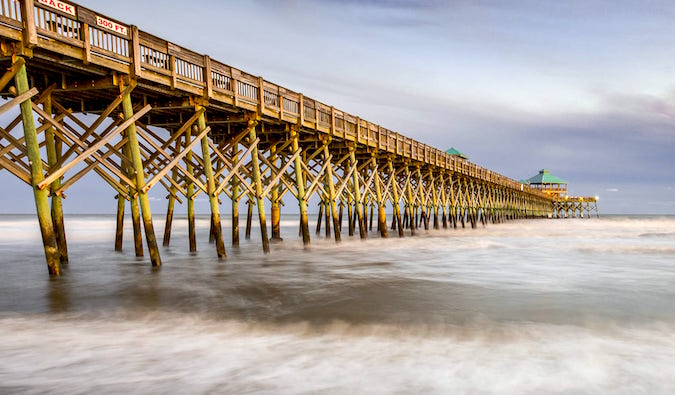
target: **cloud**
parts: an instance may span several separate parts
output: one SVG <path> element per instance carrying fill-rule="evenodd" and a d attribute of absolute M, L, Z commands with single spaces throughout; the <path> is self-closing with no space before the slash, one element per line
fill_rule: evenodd
<path fill-rule="evenodd" d="M 617 188 L 608 188 L 604 190 L 607 192 L 617 192 L 620 190 Z"/>

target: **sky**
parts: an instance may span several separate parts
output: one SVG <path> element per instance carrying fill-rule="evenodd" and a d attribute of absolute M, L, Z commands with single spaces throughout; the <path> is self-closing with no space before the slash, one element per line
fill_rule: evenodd
<path fill-rule="evenodd" d="M 583 1 L 553 2 L 531 1 L 445 1 L 369 0 L 275 1 L 271 0 L 223 1 L 90 0 L 78 2 L 87 7 L 235 67 L 443 150 L 454 146 L 468 155 L 471 161 L 517 180 L 528 178 L 545 168 L 569 182 L 569 195 L 599 196 L 600 213 L 675 214 L 675 2 L 666 1 Z M 93 174 L 70 190 L 72 204 L 64 203 L 66 212 L 114 212 L 113 192 L 100 184 Z M 0 213 L 33 212 L 31 191 L 5 171 L 0 171 L 0 181 L 27 198 L 19 199 L 0 193 Z M 155 191 L 153 210 L 164 210 L 163 195 Z"/>

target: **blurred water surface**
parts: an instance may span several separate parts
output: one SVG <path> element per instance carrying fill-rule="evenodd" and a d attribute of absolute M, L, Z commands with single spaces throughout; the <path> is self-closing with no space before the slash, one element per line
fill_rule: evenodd
<path fill-rule="evenodd" d="M 228 259 L 220 262 L 208 240 L 208 217 L 198 217 L 198 254 L 188 254 L 186 220 L 175 218 L 171 247 L 162 248 L 162 269 L 151 269 L 148 258 L 134 257 L 130 227 L 126 229 L 124 253 L 113 252 L 114 222 L 113 216 L 66 216 L 71 261 L 58 281 L 48 278 L 35 217 L 4 215 L 0 219 L 0 393 L 145 393 L 149 392 L 280 393 L 675 393 L 675 217 L 612 217 L 585 219 L 519 221 L 482 228 L 422 232 L 414 237 L 379 239 L 374 232 L 366 242 L 344 235 L 342 244 L 314 236 L 311 251 L 305 252 L 297 235 L 297 217 L 282 218 L 283 243 L 272 245 L 272 254 L 263 256 L 257 231 L 237 249 L 226 243 Z M 161 237 L 163 220 L 156 218 L 156 232 Z M 224 221 L 224 235 L 230 236 L 229 221 Z"/>

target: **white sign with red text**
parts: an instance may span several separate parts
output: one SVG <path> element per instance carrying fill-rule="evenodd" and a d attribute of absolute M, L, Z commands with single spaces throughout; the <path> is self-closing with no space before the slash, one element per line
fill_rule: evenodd
<path fill-rule="evenodd" d="M 118 23 L 109 20 L 104 18 L 97 15 L 96 20 L 97 25 L 104 28 L 115 32 L 123 35 L 127 35 L 127 27 Z"/>
<path fill-rule="evenodd" d="M 71 15 L 76 17 L 75 6 L 58 0 L 38 0 L 38 3 L 44 5 Z"/>

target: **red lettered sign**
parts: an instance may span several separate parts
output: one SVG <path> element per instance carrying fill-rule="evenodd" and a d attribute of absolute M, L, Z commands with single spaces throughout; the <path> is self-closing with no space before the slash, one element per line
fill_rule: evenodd
<path fill-rule="evenodd" d="M 38 3 L 58 10 L 76 17 L 75 6 L 58 0 L 38 0 Z"/>
<path fill-rule="evenodd" d="M 104 28 L 115 32 L 123 35 L 127 35 L 127 27 L 118 23 L 109 20 L 104 18 L 97 15 L 96 20 L 97 25 Z"/>

